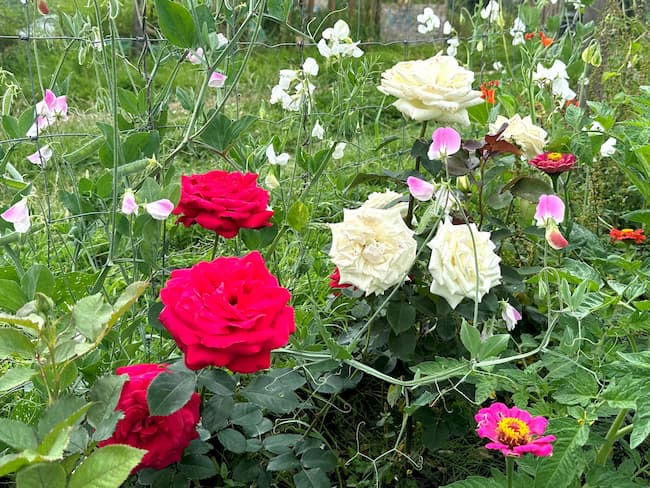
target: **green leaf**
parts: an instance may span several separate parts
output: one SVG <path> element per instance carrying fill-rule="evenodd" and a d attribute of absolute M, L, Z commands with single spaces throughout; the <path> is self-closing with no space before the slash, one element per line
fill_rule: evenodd
<path fill-rule="evenodd" d="M 637 406 L 633 420 L 633 430 L 630 437 L 630 448 L 635 449 L 644 442 L 650 433 L 650 399 L 647 394 L 648 392 L 646 388 L 645 401 L 637 401 Z"/>
<path fill-rule="evenodd" d="M 260 250 L 270 245 L 275 238 L 278 232 L 278 227 L 273 225 L 269 227 L 264 227 L 260 229 L 247 229 L 241 228 L 238 235 L 243 241 L 246 246 L 249 250 Z"/>
<path fill-rule="evenodd" d="M 101 334 L 113 313 L 113 309 L 104 299 L 102 293 L 97 294 L 85 297 L 78 301 L 75 305 L 72 311 L 72 317 L 76 328 L 82 335 L 91 341 L 95 341 Z"/>
<path fill-rule="evenodd" d="M 173 2 L 169 0 L 155 0 L 155 5 L 160 27 L 165 37 L 173 44 L 182 48 L 192 48 L 196 42 L 196 30 L 192 16 L 189 10 L 182 5 Z"/>
<path fill-rule="evenodd" d="M 485 341 L 483 341 L 480 347 L 478 356 L 481 360 L 497 356 L 506 349 L 509 343 L 510 339 L 510 334 L 498 334 L 487 338 Z M 480 335 L 479 338 L 480 341 Z"/>
<path fill-rule="evenodd" d="M 306 205 L 299 200 L 293 203 L 288 212 L 287 217 L 287 222 L 291 227 L 297 231 L 301 231 L 305 227 L 309 221 L 309 211 Z"/>
<path fill-rule="evenodd" d="M 482 347 L 481 335 L 477 328 L 469 324 L 467 321 L 463 320 L 461 327 L 460 336 L 461 341 L 472 357 L 478 357 Z"/>
<path fill-rule="evenodd" d="M 524 176 L 519 176 L 510 181 L 509 183 L 504 186 L 503 191 L 509 191 L 512 195 L 534 203 L 538 202 L 540 196 L 544 194 L 552 194 L 554 193 L 552 188 L 546 181 L 536 178 Z"/>
<path fill-rule="evenodd" d="M 12 389 L 27 383 L 36 372 L 31 367 L 25 366 L 19 366 L 8 370 L 5 374 L 0 377 L 0 392 L 4 392 Z"/>
<path fill-rule="evenodd" d="M 31 451 L 24 451 L 20 453 L 6 455 L 0 457 L 0 477 L 15 472 L 23 466 L 32 462 L 34 462 L 40 459 L 40 457 Z"/>
<path fill-rule="evenodd" d="M 200 137 L 202 141 L 219 151 L 226 151 L 244 132 L 248 131 L 250 127 L 257 119 L 255 116 L 247 115 L 237 120 L 232 120 L 223 114 L 219 112 L 204 129 Z M 212 116 L 213 111 L 208 115 Z"/>
<path fill-rule="evenodd" d="M 35 296 L 36 292 L 40 292 L 50 297 L 54 289 L 54 278 L 50 270 L 45 266 L 39 264 L 35 264 L 28 269 L 21 279 L 21 286 L 26 296 L 27 300 L 33 300 Z"/>
<path fill-rule="evenodd" d="M 0 441 L 16 450 L 22 450 L 35 449 L 38 444 L 35 430 L 31 427 L 19 421 L 10 419 L 0 418 Z"/>
<path fill-rule="evenodd" d="M 16 488 L 66 488 L 66 473 L 64 469 L 60 464 L 50 463 L 38 463 L 22 469 L 17 473 L 16 480 Z"/>
<path fill-rule="evenodd" d="M 332 451 L 319 448 L 309 448 L 301 455 L 301 464 L 306 468 L 318 468 L 326 472 L 336 469 L 337 463 L 337 457 Z"/>
<path fill-rule="evenodd" d="M 294 393 L 293 389 L 269 376 L 258 376 L 245 388 L 240 393 L 251 402 L 261 407 L 272 411 L 276 413 L 289 413 L 300 405 L 300 398 Z"/>
<path fill-rule="evenodd" d="M 60 398 L 54 403 L 48 407 L 44 414 L 42 414 L 38 423 L 37 430 L 39 438 L 42 439 L 60 426 L 73 426 L 90 407 L 91 405 L 82 398 L 69 395 Z"/>
<path fill-rule="evenodd" d="M 223 396 L 232 396 L 237 383 L 235 379 L 225 371 L 221 369 L 202 369 L 198 374 L 198 383 L 206 388 L 213 393 Z"/>
<path fill-rule="evenodd" d="M 130 446 L 116 444 L 103 447 L 91 454 L 72 474 L 67 488 L 119 488 L 129 475 L 131 471 L 141 460 L 146 453 L 145 450 L 137 449 Z"/>
<path fill-rule="evenodd" d="M 473 476 L 464 480 L 458 481 L 444 487 L 445 488 L 504 488 L 496 480 L 482 477 Z"/>
<path fill-rule="evenodd" d="M 293 478 L 295 486 L 295 488 L 330 488 L 331 484 L 326 474 L 321 469 L 315 468 L 317 469 L 308 469 L 296 474 Z"/>
<path fill-rule="evenodd" d="M 270 459 L 266 469 L 269 471 L 285 471 L 296 468 L 300 467 L 300 462 L 293 452 L 289 451 L 280 454 Z"/>
<path fill-rule="evenodd" d="M 217 434 L 217 438 L 224 448 L 232 452 L 239 454 L 245 452 L 246 448 L 246 439 L 242 433 L 234 429 L 226 429 L 221 431 Z"/>
<path fill-rule="evenodd" d="M 0 290 L 3 290 L 0 294 L 0 309 L 5 309 L 12 313 L 14 313 L 25 304 L 28 300 L 20 286 L 16 281 L 4 279 L 0 279 Z"/>
<path fill-rule="evenodd" d="M 25 135 L 20 133 L 18 123 L 18 119 L 9 115 L 2 115 L 2 125 L 5 131 L 9 137 L 13 139 L 17 139 L 22 137 Z"/>
<path fill-rule="evenodd" d="M 206 402 L 204 404 L 202 411 L 202 424 L 208 431 L 213 432 L 219 431 L 227 426 L 234 406 L 234 399 L 230 396 L 225 396 L 215 395 Z"/>
<path fill-rule="evenodd" d="M 166 416 L 175 412 L 187 404 L 195 391 L 196 383 L 196 377 L 192 372 L 186 371 L 177 371 L 172 370 L 162 373 L 155 377 L 151 383 L 147 391 L 147 402 L 151 416 Z"/>
<path fill-rule="evenodd" d="M 93 435 L 93 440 L 100 441 L 109 437 L 113 432 L 116 424 L 122 414 L 115 412 L 115 409 L 120 397 L 123 386 L 128 378 L 127 374 L 117 376 L 105 376 L 96 380 L 89 394 L 89 400 L 93 403 L 87 415 L 88 423 L 96 429 Z"/>
<path fill-rule="evenodd" d="M 410 329 L 414 326 L 416 317 L 416 309 L 405 300 L 394 302 L 390 302 L 386 310 L 386 317 L 391 328 L 396 335 L 397 335 Z"/>
<path fill-rule="evenodd" d="M 23 112 L 20 117 L 18 121 L 18 132 L 20 136 L 24 136 L 28 131 L 32 125 L 36 120 L 36 116 L 34 108 L 30 107 Z M 38 132 L 42 135 L 42 131 Z"/>
<path fill-rule="evenodd" d="M 15 356 L 21 357 L 26 359 L 33 358 L 35 347 L 26 335 L 14 329 L 6 328 L 0 328 L 0 359 L 4 359 Z"/>
<path fill-rule="evenodd" d="M 216 467 L 213 460 L 207 456 L 196 454 L 190 454 L 182 457 L 182 458 L 178 465 L 178 471 L 188 479 L 195 480 L 199 480 L 214 477 L 217 473 Z"/>
<path fill-rule="evenodd" d="M 287 21 L 289 13 L 293 4 L 292 0 L 268 0 L 267 7 L 268 15 L 282 22 Z"/>

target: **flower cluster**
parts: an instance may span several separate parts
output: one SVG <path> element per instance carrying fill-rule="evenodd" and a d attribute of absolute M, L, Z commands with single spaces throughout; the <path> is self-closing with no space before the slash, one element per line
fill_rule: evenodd
<path fill-rule="evenodd" d="M 513 37 L 512 44 L 514 46 L 524 43 L 524 35 L 526 32 L 526 25 L 520 17 L 516 17 L 514 21 L 513 26 L 508 33 Z"/>
<path fill-rule="evenodd" d="M 180 201 L 173 211 L 174 215 L 181 215 L 177 221 L 188 227 L 196 223 L 205 228 L 213 231 L 225 238 L 231 238 L 238 234 L 239 228 L 255 229 L 270 226 L 270 220 L 274 212 L 268 208 L 269 195 L 266 190 L 257 186 L 257 174 L 251 173 L 229 172 L 218 170 L 214 170 L 207 173 L 182 177 Z"/>
<path fill-rule="evenodd" d="M 417 29 L 420 34 L 425 34 L 441 27 L 441 20 L 439 16 L 434 13 L 433 9 L 429 7 L 425 7 L 422 14 L 418 14 L 416 19 L 418 23 Z M 442 27 L 443 34 L 448 35 L 452 33 L 452 27 L 450 21 L 445 21 Z"/>
<path fill-rule="evenodd" d="M 210 365 L 226 367 L 234 372 L 249 373 L 270 367 L 270 350 L 286 345 L 289 335 L 295 331 L 294 310 L 288 305 L 291 295 L 287 289 L 279 286 L 277 279 L 269 272 L 260 253 L 255 251 L 243 257 L 220 257 L 210 262 L 201 262 L 188 269 L 175 269 L 160 294 L 164 307 L 159 318 L 184 353 L 185 363 L 189 369 L 197 370 Z"/>
<path fill-rule="evenodd" d="M 36 104 L 35 108 L 37 117 L 36 121 L 27 132 L 27 137 L 35 137 L 43 130 L 58 121 L 64 121 L 68 119 L 68 105 L 66 96 L 56 96 L 50 89 L 46 89 L 44 99 Z"/>
<path fill-rule="evenodd" d="M 481 9 L 480 14 L 481 18 L 489 21 L 490 22 L 494 22 L 498 20 L 500 11 L 499 2 L 494 0 L 490 0 L 485 7 Z"/>
<path fill-rule="evenodd" d="M 271 97 L 269 103 L 273 105 L 279 103 L 281 103 L 284 110 L 293 111 L 299 111 L 303 103 L 307 105 L 308 112 L 311 108 L 311 97 L 316 87 L 309 81 L 314 77 L 318 75 L 319 67 L 316 61 L 312 57 L 307 57 L 304 62 L 301 70 L 284 69 L 280 70 L 278 84 L 272 88 Z"/>
<path fill-rule="evenodd" d="M 321 55 L 326 58 L 335 58 L 352 57 L 357 58 L 361 57 L 364 53 L 358 46 L 360 42 L 353 42 L 350 36 L 350 29 L 347 23 L 343 20 L 338 20 L 333 27 L 325 29 L 322 33 L 322 39 L 318 42 L 317 47 Z"/>
<path fill-rule="evenodd" d="M 611 242 L 613 243 L 619 241 L 633 241 L 637 244 L 642 244 L 645 240 L 644 229 L 636 229 L 636 230 L 628 228 L 620 229 L 612 228 L 609 233 Z"/>
<path fill-rule="evenodd" d="M 548 85 L 550 84 L 553 95 L 558 97 L 563 101 L 572 100 L 576 97 L 576 93 L 570 89 L 568 81 L 569 77 L 566 70 L 566 65 L 561 61 L 556 59 L 551 67 L 546 68 L 539 62 L 536 70 L 533 74 L 533 81 L 537 81 L 541 85 Z"/>
<path fill-rule="evenodd" d="M 381 84 L 378 88 L 383 94 L 395 96 L 399 99 L 392 104 L 406 116 L 417 121 L 435 120 L 441 122 L 458 123 L 469 126 L 469 119 L 467 108 L 482 103 L 481 93 L 473 89 L 474 73 L 462 67 L 455 58 L 438 54 L 430 59 L 401 62 L 382 74 Z"/>
<path fill-rule="evenodd" d="M 200 419 L 200 396 L 194 392 L 186 404 L 172 414 L 165 416 L 150 416 L 147 401 L 147 391 L 152 381 L 160 374 L 166 374 L 167 365 L 149 364 L 138 364 L 117 368 L 116 374 L 129 376 L 124 384 L 115 410 L 122 412 L 123 416 L 117 423 L 115 430 L 111 437 L 100 442 L 99 447 L 114 444 L 124 444 L 148 451 L 132 472 L 136 472 L 144 468 L 161 469 L 181 459 L 183 452 L 192 440 L 199 437 L 196 428 Z"/>
<path fill-rule="evenodd" d="M 485 447 L 489 449 L 501 451 L 504 456 L 519 457 L 527 452 L 540 457 L 547 457 L 552 455 L 553 449 L 552 443 L 557 439 L 553 435 L 543 436 L 548 423 L 546 418 L 540 416 L 532 417 L 527 411 L 514 407 L 508 408 L 505 404 L 498 402 L 487 408 L 481 408 L 474 418 L 478 425 L 477 430 L 479 437 L 488 439 L 492 442 L 487 443 Z"/>

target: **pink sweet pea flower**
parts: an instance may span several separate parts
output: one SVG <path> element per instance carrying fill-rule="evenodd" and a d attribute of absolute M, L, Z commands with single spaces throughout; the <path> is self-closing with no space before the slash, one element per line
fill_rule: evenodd
<path fill-rule="evenodd" d="M 21 233 L 27 232 L 31 225 L 29 211 L 25 197 L 0 215 L 0 217 L 7 222 L 12 223 L 16 232 Z"/>
<path fill-rule="evenodd" d="M 211 74 L 210 79 L 208 83 L 208 86 L 215 88 L 222 88 L 224 85 L 227 78 L 228 77 L 219 72 L 216 71 Z"/>
<path fill-rule="evenodd" d="M 491 441 L 485 445 L 486 449 L 500 450 L 504 456 L 519 457 L 527 452 L 540 457 L 547 457 L 552 455 L 553 447 L 551 443 L 557 439 L 553 435 L 543 436 L 548 422 L 546 418 L 539 416 L 534 418 L 526 411 L 516 407 L 508 408 L 505 404 L 498 402 L 487 408 L 483 408 L 475 415 L 475 419 L 478 424 L 477 432 L 479 437 L 487 438 Z"/>
<path fill-rule="evenodd" d="M 26 157 L 31 163 L 44 168 L 47 162 L 52 156 L 52 151 L 49 147 L 49 145 L 45 145 L 34 153 Z"/>
<path fill-rule="evenodd" d="M 149 215 L 153 218 L 157 220 L 166 220 L 174 208 L 174 204 L 170 200 L 166 199 L 162 199 L 146 204 L 145 209 Z"/>
<path fill-rule="evenodd" d="M 121 212 L 126 215 L 137 215 L 139 208 L 134 195 L 132 191 L 129 188 L 125 193 L 123 199 L 121 208 Z"/>
<path fill-rule="evenodd" d="M 409 191 L 414 198 L 421 201 L 427 201 L 431 199 L 434 193 L 435 188 L 434 188 L 433 184 L 413 176 L 409 176 L 407 179 L 407 184 L 409 188 Z"/>
<path fill-rule="evenodd" d="M 434 131 L 432 137 L 433 141 L 428 150 L 428 157 L 430 160 L 437 159 L 443 159 L 458 152 L 461 146 L 461 138 L 459 133 L 452 128 L 445 127 L 443 128 L 439 128 Z"/>
<path fill-rule="evenodd" d="M 205 58 L 203 49 L 200 47 L 195 51 L 189 51 L 185 58 L 188 61 L 193 64 L 201 64 L 202 62 Z"/>
<path fill-rule="evenodd" d="M 57 121 L 68 119 L 67 114 L 68 108 L 66 95 L 57 97 L 51 90 L 46 89 L 45 96 L 42 101 L 37 103 L 35 108 L 37 117 L 36 123 L 31 126 L 26 135 L 29 137 L 35 137 L 40 130 L 48 127 Z"/>
<path fill-rule="evenodd" d="M 502 314 L 501 315 L 503 320 L 505 321 L 507 330 L 510 331 L 514 330 L 517 323 L 522 317 L 519 311 L 514 307 L 507 302 L 502 300 L 501 305 Z"/>
<path fill-rule="evenodd" d="M 541 195 L 538 203 L 534 217 L 538 227 L 544 227 L 546 230 L 545 237 L 550 246 L 554 249 L 558 250 L 566 247 L 568 242 L 559 230 L 557 224 L 561 223 L 564 218 L 565 206 L 562 200 L 558 197 L 554 195 Z"/>

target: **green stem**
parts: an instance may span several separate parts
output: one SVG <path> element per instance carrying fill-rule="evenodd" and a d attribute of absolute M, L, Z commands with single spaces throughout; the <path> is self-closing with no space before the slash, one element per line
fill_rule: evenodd
<path fill-rule="evenodd" d="M 219 237 L 219 233 L 218 235 L 215 231 L 215 235 L 214 242 L 211 254 L 211 258 L 210 259 L 211 261 L 215 259 L 218 247 Z"/>
<path fill-rule="evenodd" d="M 410 228 L 411 226 L 415 202 L 413 195 L 409 195 L 409 201 L 407 214 L 405 218 L 405 222 Z M 424 138 L 426 131 L 428 121 L 423 121 L 420 129 L 420 133 L 418 139 Z M 421 159 L 419 155 L 415 161 L 415 170 L 419 171 L 421 163 Z"/>
<path fill-rule="evenodd" d="M 619 430 L 629 410 L 624 408 L 620 410 L 617 416 L 612 423 L 606 435 L 605 442 L 601 447 L 596 455 L 595 464 L 598 465 L 604 466 L 612 450 L 613 446 L 617 439 Z"/>
<path fill-rule="evenodd" d="M 506 484 L 507 488 L 512 488 L 513 484 L 514 464 L 514 458 L 512 457 L 507 456 L 505 459 L 506 463 Z"/>

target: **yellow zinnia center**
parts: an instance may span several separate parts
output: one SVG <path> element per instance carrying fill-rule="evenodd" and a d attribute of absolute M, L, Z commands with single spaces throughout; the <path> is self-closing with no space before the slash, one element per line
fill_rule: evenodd
<path fill-rule="evenodd" d="M 554 161 L 558 161 L 562 159 L 562 154 L 560 153 L 554 152 L 547 154 L 547 159 Z"/>
<path fill-rule="evenodd" d="M 633 229 L 627 228 L 623 228 L 625 229 L 621 229 L 621 232 L 625 234 L 633 233 L 634 231 Z"/>
<path fill-rule="evenodd" d="M 498 438 L 501 443 L 508 445 L 510 448 L 526 444 L 530 441 L 530 435 L 529 434 L 530 430 L 527 424 L 520 419 L 509 417 L 505 417 L 498 422 L 497 427 Z"/>

